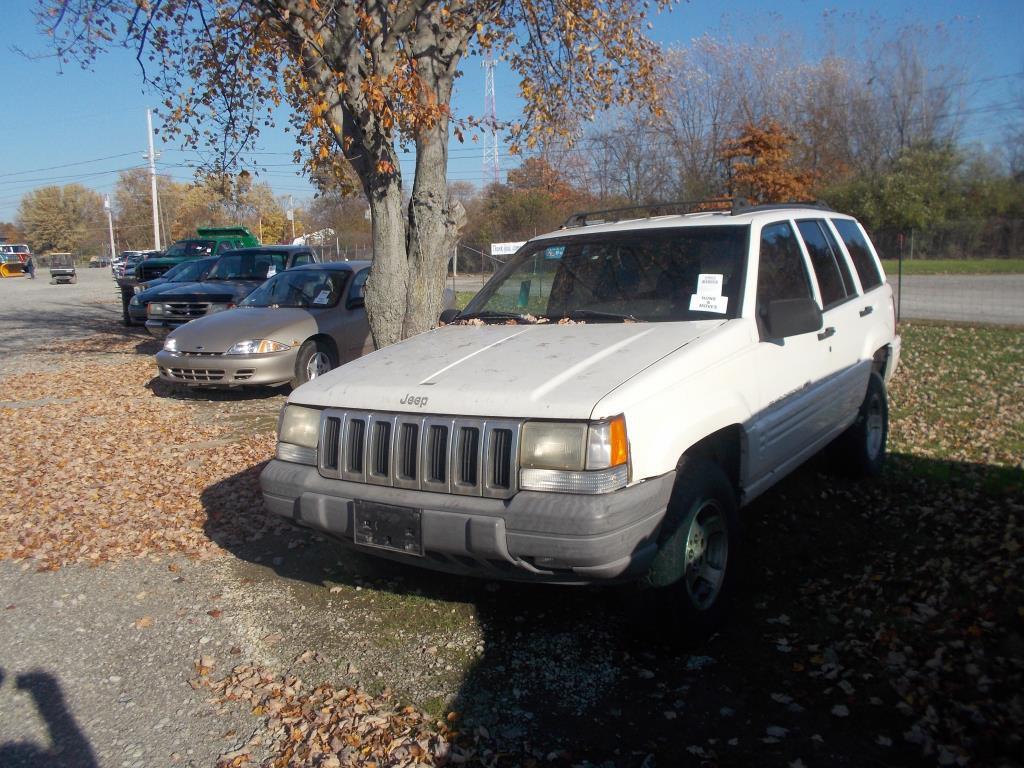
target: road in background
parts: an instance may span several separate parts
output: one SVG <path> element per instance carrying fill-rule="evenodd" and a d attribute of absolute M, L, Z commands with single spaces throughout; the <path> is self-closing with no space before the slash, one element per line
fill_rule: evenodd
<path fill-rule="evenodd" d="M 1009 274 L 1005 275 L 905 275 L 902 279 L 902 300 L 900 304 L 900 319 L 922 319 L 1014 325 L 1024 325 L 1024 275 Z M 889 279 L 898 298 L 900 285 L 897 275 L 889 274 Z"/>

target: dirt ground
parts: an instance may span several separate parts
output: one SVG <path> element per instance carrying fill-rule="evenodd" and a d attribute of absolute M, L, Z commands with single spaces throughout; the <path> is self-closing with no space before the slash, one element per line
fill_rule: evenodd
<path fill-rule="evenodd" d="M 180 392 L 154 381 L 153 344 L 141 331 L 121 329 L 108 273 L 73 286 L 0 285 L 0 320 L 20 337 L 0 342 L 0 438 L 9 468 L 0 480 L 0 766 L 447 764 L 652 766 L 659 765 L 1019 765 L 1024 763 L 1024 601 L 1021 590 L 1023 333 L 923 327 L 904 329 L 907 360 L 893 388 L 893 453 L 880 481 L 856 484 L 834 471 L 825 456 L 813 461 L 745 510 L 744 579 L 728 623 L 707 641 L 671 631 L 631 588 L 596 590 L 521 586 L 443 576 L 379 561 L 265 517 L 255 479 L 274 448 L 272 431 L 285 391 Z M 968 389 L 936 397 L 946 383 L 964 382 L 966 368 L 976 373 Z"/>

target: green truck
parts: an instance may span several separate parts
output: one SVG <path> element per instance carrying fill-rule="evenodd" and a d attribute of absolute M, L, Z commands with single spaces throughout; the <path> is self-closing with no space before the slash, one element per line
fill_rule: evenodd
<path fill-rule="evenodd" d="M 160 277 L 174 266 L 184 261 L 200 258 L 239 248 L 256 247 L 261 245 L 260 240 L 245 226 L 231 226 L 229 227 L 201 227 L 197 229 L 197 237 L 176 241 L 160 254 L 143 260 L 136 267 L 133 275 L 118 278 L 117 282 L 120 289 L 124 321 L 127 326 L 131 324 L 128 307 L 134 292 L 135 285 Z"/>

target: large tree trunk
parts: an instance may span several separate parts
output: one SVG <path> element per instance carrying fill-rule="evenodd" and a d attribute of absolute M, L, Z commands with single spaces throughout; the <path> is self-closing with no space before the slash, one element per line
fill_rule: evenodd
<path fill-rule="evenodd" d="M 443 307 L 442 300 L 448 262 L 455 246 L 458 233 L 464 220 L 464 211 L 458 202 L 449 200 L 446 178 L 448 129 L 447 120 L 440 120 L 437 124 L 417 137 L 416 169 L 412 197 L 409 204 L 408 252 L 409 262 L 409 276 L 406 291 L 406 309 L 404 336 L 408 337 L 433 328 Z"/>
<path fill-rule="evenodd" d="M 380 185 L 367 185 L 371 215 L 374 262 L 366 287 L 366 309 L 375 346 L 379 348 L 393 344 L 405 338 L 406 300 L 409 271 L 406 250 L 406 223 L 404 215 L 400 175 L 396 174 L 387 177 L 379 176 Z"/>

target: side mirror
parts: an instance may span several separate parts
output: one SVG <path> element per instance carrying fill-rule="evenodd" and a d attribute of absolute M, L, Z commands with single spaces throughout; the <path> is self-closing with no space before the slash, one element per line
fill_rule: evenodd
<path fill-rule="evenodd" d="M 349 299 L 346 306 L 349 310 L 354 309 L 361 308 L 365 307 L 365 300 L 364 296 L 356 296 Z"/>
<path fill-rule="evenodd" d="M 777 300 L 768 303 L 767 310 L 764 320 L 769 338 L 776 339 L 799 335 L 820 330 L 824 324 L 821 310 L 813 299 L 808 298 Z"/>
<path fill-rule="evenodd" d="M 439 318 L 439 323 L 450 324 L 461 314 L 459 310 L 453 308 L 449 308 L 442 311 Z"/>

